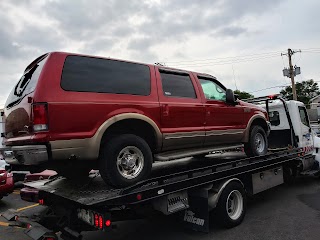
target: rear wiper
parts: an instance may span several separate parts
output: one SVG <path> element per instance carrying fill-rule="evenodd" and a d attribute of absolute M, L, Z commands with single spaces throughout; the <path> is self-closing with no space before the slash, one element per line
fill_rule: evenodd
<path fill-rule="evenodd" d="M 21 97 L 24 91 L 32 77 L 33 74 L 39 65 L 37 64 L 26 73 L 22 76 L 15 88 L 14 93 L 15 96 Z"/>

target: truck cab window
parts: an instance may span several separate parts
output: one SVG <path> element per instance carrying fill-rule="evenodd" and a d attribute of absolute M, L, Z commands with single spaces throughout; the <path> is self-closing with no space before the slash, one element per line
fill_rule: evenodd
<path fill-rule="evenodd" d="M 308 115 L 306 111 L 305 107 L 298 106 L 300 107 L 298 107 L 299 109 L 299 113 L 301 121 L 303 124 L 309 127 L 309 122 Z"/>
<path fill-rule="evenodd" d="M 226 101 L 226 93 L 225 89 L 224 89 L 216 83 L 212 81 L 204 79 L 200 79 L 201 86 L 205 95 L 206 99 L 211 100 Z"/>
<path fill-rule="evenodd" d="M 272 126 L 276 126 L 280 125 L 280 116 L 278 111 L 271 111 L 269 114 L 269 119 Z"/>

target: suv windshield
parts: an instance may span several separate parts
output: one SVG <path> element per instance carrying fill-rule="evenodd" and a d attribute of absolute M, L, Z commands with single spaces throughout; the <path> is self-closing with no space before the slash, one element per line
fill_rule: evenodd
<path fill-rule="evenodd" d="M 5 105 L 8 109 L 9 108 L 17 104 L 22 100 L 24 96 L 34 91 L 40 74 L 42 69 L 45 62 L 46 61 L 44 61 L 47 55 L 43 55 L 31 63 L 26 69 L 23 75 L 18 82 L 9 95 Z"/>

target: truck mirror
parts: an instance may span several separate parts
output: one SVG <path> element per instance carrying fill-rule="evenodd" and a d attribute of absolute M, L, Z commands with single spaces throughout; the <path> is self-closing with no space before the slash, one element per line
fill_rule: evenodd
<path fill-rule="evenodd" d="M 233 91 L 231 89 L 227 89 L 226 92 L 226 102 L 232 104 L 236 103 L 235 102 L 235 97 Z"/>

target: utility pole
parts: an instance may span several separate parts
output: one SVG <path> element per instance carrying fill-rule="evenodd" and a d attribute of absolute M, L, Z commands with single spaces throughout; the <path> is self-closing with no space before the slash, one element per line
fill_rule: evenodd
<path fill-rule="evenodd" d="M 289 60 L 289 69 L 285 68 L 283 71 L 283 75 L 288 77 L 291 78 L 292 89 L 293 99 L 293 100 L 297 100 L 296 85 L 295 87 L 294 76 L 300 74 L 300 67 L 293 67 L 292 62 L 292 55 L 296 53 L 297 52 L 301 52 L 301 50 L 297 51 L 294 51 L 289 48 L 287 52 L 288 53 L 282 54 L 281 52 L 281 56 L 283 55 L 287 55 Z"/>
<path fill-rule="evenodd" d="M 292 58 L 291 58 L 294 53 L 289 47 L 288 52 L 289 66 L 290 70 L 289 72 L 291 80 L 292 88 L 293 96 L 293 100 L 297 100 L 296 88 L 294 80 L 293 68 L 292 63 Z"/>

